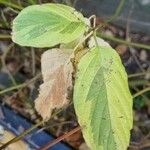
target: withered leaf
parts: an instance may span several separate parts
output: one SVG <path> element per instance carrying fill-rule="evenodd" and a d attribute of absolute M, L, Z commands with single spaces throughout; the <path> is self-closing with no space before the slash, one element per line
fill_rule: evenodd
<path fill-rule="evenodd" d="M 71 61 L 70 63 L 70 58 L 72 51 L 73 50 L 61 49 L 50 49 L 52 50 L 47 50 L 42 56 L 41 61 L 41 65 L 43 80 L 43 84 L 41 84 L 39 92 L 39 95 L 35 102 L 35 107 L 37 111 L 42 117 L 46 122 L 50 117 L 53 109 L 58 108 L 60 108 L 64 106 L 69 103 L 69 99 L 70 91 L 71 93 L 73 87 L 72 84 L 72 79 L 73 67 Z"/>

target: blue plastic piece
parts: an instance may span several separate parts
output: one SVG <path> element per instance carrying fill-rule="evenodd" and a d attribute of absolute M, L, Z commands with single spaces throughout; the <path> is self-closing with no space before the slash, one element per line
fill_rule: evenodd
<path fill-rule="evenodd" d="M 25 118 L 23 118 L 8 108 L 3 106 L 0 106 L 0 124 L 6 129 L 14 133 L 14 134 L 19 135 L 22 131 L 23 133 L 22 129 L 25 130 L 31 127 L 32 125 L 32 124 L 28 122 Z M 55 139 L 51 135 L 43 131 L 39 132 L 39 131 L 37 128 L 30 133 L 24 137 L 24 141 L 29 145 L 29 149 L 35 150 L 39 148 L 49 142 L 49 141 Z M 49 149 L 50 150 L 73 150 L 65 144 L 61 142 L 57 144 Z"/>

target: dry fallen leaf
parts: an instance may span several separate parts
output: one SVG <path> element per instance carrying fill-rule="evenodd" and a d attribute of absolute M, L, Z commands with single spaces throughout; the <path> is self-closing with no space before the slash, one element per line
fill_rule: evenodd
<path fill-rule="evenodd" d="M 60 108 L 68 104 L 70 94 L 72 93 L 72 87 L 73 89 L 72 83 L 72 79 L 73 67 L 71 62 L 70 61 L 70 57 L 72 52 L 71 48 L 70 50 L 64 49 L 50 49 L 52 50 L 48 50 L 42 55 L 41 62 L 41 66 L 43 79 L 43 83 L 40 87 L 39 95 L 35 102 L 35 107 L 37 111 L 42 117 L 46 122 L 50 117 L 53 109 L 58 108 Z"/>

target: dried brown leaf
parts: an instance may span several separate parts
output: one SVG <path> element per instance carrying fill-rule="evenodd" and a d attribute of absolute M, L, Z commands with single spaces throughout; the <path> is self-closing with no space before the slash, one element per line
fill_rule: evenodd
<path fill-rule="evenodd" d="M 50 117 L 53 109 L 58 108 L 60 108 L 68 104 L 69 98 L 69 96 L 72 91 L 73 86 L 72 85 L 72 77 L 73 67 L 71 61 L 70 63 L 70 58 L 72 50 L 60 49 L 50 49 L 52 50 L 47 50 L 42 56 L 41 61 L 41 65 L 43 80 L 44 81 L 42 85 L 40 87 L 39 95 L 35 102 L 35 107 L 37 111 L 42 117 L 46 122 Z"/>

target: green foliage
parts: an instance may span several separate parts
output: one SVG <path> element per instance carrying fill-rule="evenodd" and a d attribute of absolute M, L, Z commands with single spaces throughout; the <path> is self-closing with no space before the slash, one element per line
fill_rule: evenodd
<path fill-rule="evenodd" d="M 75 109 L 79 120 L 79 123 L 83 129 L 83 135 L 87 143 L 92 150 L 126 150 L 129 144 L 130 134 L 130 130 L 132 127 L 132 99 L 128 87 L 127 78 L 126 73 L 119 57 L 117 53 L 110 47 L 105 45 L 103 46 L 99 45 L 99 46 L 93 48 L 89 50 L 86 55 L 82 57 L 78 66 L 78 70 L 75 82 L 74 93 L 74 98 L 73 96 Z"/>
<path fill-rule="evenodd" d="M 133 107 L 138 110 L 144 107 L 145 105 L 146 107 L 146 104 L 143 97 L 141 96 L 139 96 L 135 98 L 134 99 Z"/>
<path fill-rule="evenodd" d="M 77 69 L 74 88 L 74 93 L 73 97 L 75 109 L 79 122 L 79 123 L 83 129 L 83 135 L 89 147 L 93 150 L 126 150 L 129 144 L 130 136 L 130 131 L 132 127 L 132 98 L 129 91 L 126 72 L 117 53 L 105 42 L 96 46 L 94 41 L 94 47 L 90 49 L 84 54 L 84 50 L 89 48 L 86 46 L 80 51 L 83 56 L 77 59 L 76 52 L 74 60 L 78 60 L 78 64 L 73 64 Z M 83 16 L 72 8 L 70 7 L 59 4 L 45 4 L 41 5 L 36 5 L 30 6 L 21 11 L 19 15 L 14 19 L 12 37 L 13 41 L 23 46 L 42 47 L 51 47 L 60 44 L 67 44 L 63 46 L 72 47 L 76 41 L 82 40 L 83 36 L 87 34 L 89 29 Z M 51 87 L 51 78 L 48 77 L 49 81 L 47 87 Z M 63 71 L 64 75 L 67 79 L 67 72 Z M 49 65 L 49 60 L 43 60 Z M 58 66 L 58 60 L 57 62 L 52 64 Z M 49 75 L 48 69 L 44 70 Z M 52 79 L 57 77 L 58 73 Z M 58 85 L 54 84 L 57 87 L 60 89 Z M 71 45 L 68 46 L 69 42 Z M 41 104 L 45 102 L 42 101 Z"/>
<path fill-rule="evenodd" d="M 58 4 L 45 4 L 41 5 L 36 5 L 30 6 L 22 10 L 19 14 L 14 20 L 13 23 L 13 27 L 12 38 L 14 42 L 19 44 L 20 45 L 24 46 L 41 47 L 51 47 L 61 43 L 67 43 L 72 41 L 82 36 L 84 33 L 86 29 L 87 25 L 85 24 L 85 20 L 83 16 L 72 8 L 64 5 Z"/>

